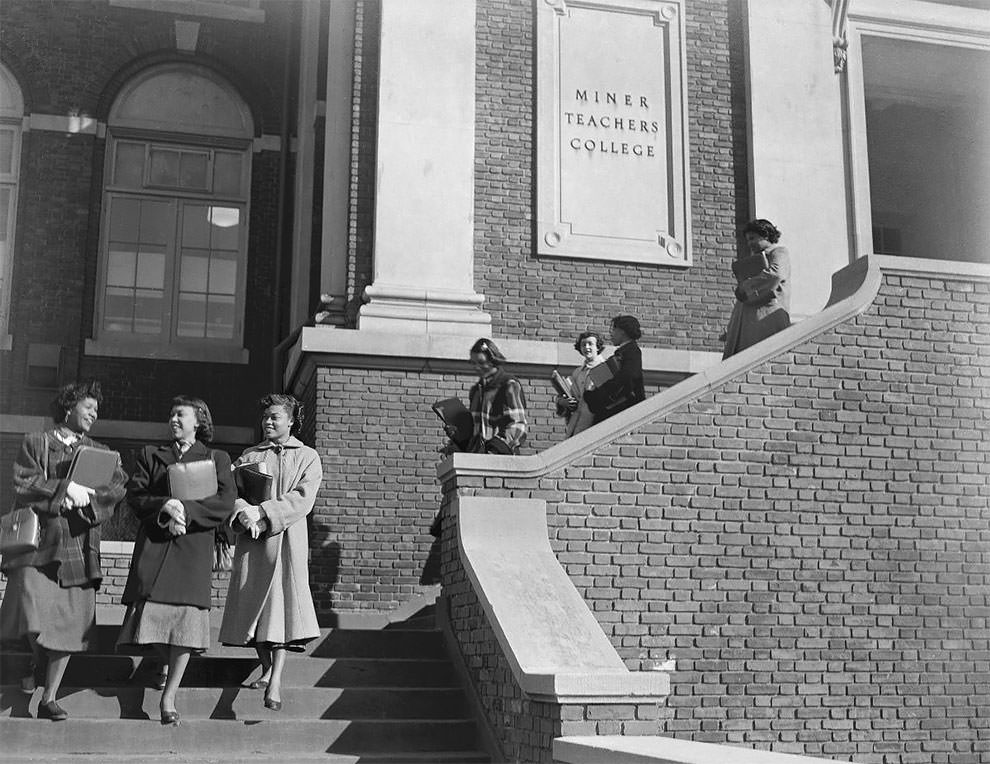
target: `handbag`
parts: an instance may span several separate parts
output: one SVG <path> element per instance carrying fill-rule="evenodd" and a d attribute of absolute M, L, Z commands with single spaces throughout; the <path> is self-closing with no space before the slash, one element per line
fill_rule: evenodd
<path fill-rule="evenodd" d="M 40 519 L 31 507 L 24 507 L 12 511 L 0 519 L 0 555 L 16 555 L 38 550 L 41 543 L 41 526 Z M 46 479 L 48 474 L 48 437 L 46 432 L 43 436 L 43 469 Z"/>
<path fill-rule="evenodd" d="M 41 528 L 38 516 L 30 507 L 17 509 L 6 515 L 0 521 L 0 555 L 16 555 L 37 550 L 40 546 L 41 536 Z"/>
<path fill-rule="evenodd" d="M 214 551 L 212 571 L 216 572 L 231 571 L 233 564 L 233 548 L 227 539 L 226 534 L 219 528 L 214 530 Z"/>

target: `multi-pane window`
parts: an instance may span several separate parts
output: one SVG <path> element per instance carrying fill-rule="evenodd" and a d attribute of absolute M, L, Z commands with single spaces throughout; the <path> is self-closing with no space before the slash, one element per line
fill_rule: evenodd
<path fill-rule="evenodd" d="M 244 263 L 246 204 L 245 152 L 126 140 L 116 140 L 112 179 L 108 186 L 106 220 L 106 271 L 101 328 L 105 332 L 168 337 L 171 341 L 187 339 L 232 340 L 239 338 L 238 295 Z"/>
<path fill-rule="evenodd" d="M 181 358 L 182 348 L 236 346 L 242 343 L 251 145 L 243 138 L 216 136 L 237 112 L 231 106 L 212 124 L 204 124 L 204 136 L 167 134 L 146 138 L 147 113 L 141 111 L 142 129 L 127 129 L 127 125 L 110 125 L 102 231 L 102 261 L 95 332 L 98 343 L 124 342 L 131 348 L 144 346 L 152 356 L 165 347 Z M 204 96 L 203 103 L 217 102 L 215 91 Z M 190 89 L 188 75 L 182 82 L 187 94 Z M 163 114 L 162 130 L 169 127 Z"/>

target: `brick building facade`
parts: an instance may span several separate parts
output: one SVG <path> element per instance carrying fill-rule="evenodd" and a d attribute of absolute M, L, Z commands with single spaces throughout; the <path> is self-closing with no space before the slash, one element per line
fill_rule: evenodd
<path fill-rule="evenodd" d="M 826 3 L 813 0 L 596 0 L 573 10 L 565 0 L 300 0 L 6 0 L 0 33 L 1 129 L 8 138 L 7 213 L 0 308 L 0 469 L 7 475 L 23 431 L 40 427 L 56 385 L 77 378 L 101 378 L 106 398 L 94 436 L 120 450 L 127 466 L 137 445 L 158 439 L 173 394 L 199 394 L 213 409 L 218 445 L 236 455 L 256 438 L 254 400 L 276 387 L 295 392 L 309 410 L 302 437 L 322 454 L 326 478 L 310 521 L 312 590 L 322 620 L 335 624 L 418 606 L 460 586 L 452 536 L 438 542 L 427 531 L 447 496 L 436 476 L 442 437 L 429 404 L 470 389 L 467 349 L 479 335 L 495 338 L 525 386 L 531 417 L 526 456 L 539 455 L 564 438 L 547 375 L 575 367 L 574 336 L 625 312 L 641 318 L 648 396 L 719 365 L 742 223 L 763 216 L 777 222 L 792 253 L 795 322 L 822 311 L 832 273 L 868 254 L 888 254 L 923 274 L 887 276 L 875 312 L 796 349 L 643 428 L 620 435 L 561 475 L 517 489 L 546 500 L 553 548 L 630 670 L 649 670 L 677 654 L 673 694 L 662 710 L 631 707 L 596 732 L 635 722 L 668 735 L 878 761 L 886 750 L 858 742 L 877 734 L 903 762 L 929 744 L 947 761 L 978 761 L 985 721 L 945 679 L 951 709 L 921 713 L 924 699 L 888 706 L 857 700 L 860 687 L 905 686 L 928 673 L 921 652 L 969 673 L 981 671 L 980 644 L 955 648 L 961 608 L 986 609 L 986 561 L 971 542 L 986 531 L 987 474 L 967 455 L 986 446 L 966 420 L 982 421 L 986 358 L 974 327 L 985 320 L 986 239 L 977 184 L 960 169 L 951 211 L 932 211 L 921 191 L 932 164 L 985 167 L 987 100 L 960 72 L 988 66 L 990 5 L 982 0 Z M 547 122 L 546 62 L 565 61 L 569 19 L 598 12 L 605 32 L 589 59 L 608 65 L 611 23 L 628 11 L 662 31 L 666 103 L 660 144 L 670 169 L 669 207 L 685 206 L 685 225 L 651 229 L 673 258 L 549 254 L 543 237 Z M 955 427 L 933 422 L 934 377 L 949 375 Z M 922 143 L 889 127 L 896 113 L 907 122 L 943 125 Z M 927 526 L 946 536 L 942 573 L 928 569 Z M 918 643 L 912 670 L 892 668 L 898 638 Z M 938 479 L 942 454 L 967 464 L 952 475 L 948 499 Z M 954 755 L 949 742 L 960 729 L 951 716 L 982 730 Z M 495 476 L 456 487 L 511 495 Z M 110 534 L 125 542 L 134 531 L 122 506 Z M 952 246 L 919 245 L 922 223 Z M 332 298 L 319 325 L 312 320 L 322 293 Z M 490 693 L 519 701 L 509 679 Z M 925 597 L 949 599 L 923 614 Z M 967 604 L 956 586 L 976 587 Z"/>

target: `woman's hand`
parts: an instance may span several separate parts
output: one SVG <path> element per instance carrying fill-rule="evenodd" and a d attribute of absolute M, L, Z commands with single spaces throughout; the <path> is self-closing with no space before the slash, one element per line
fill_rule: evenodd
<path fill-rule="evenodd" d="M 166 528 L 171 535 L 176 536 L 180 536 L 186 534 L 186 516 L 184 506 L 181 501 L 174 499 L 169 499 L 162 507 L 159 517 L 159 523 L 162 527 Z"/>
<path fill-rule="evenodd" d="M 570 412 L 574 412 L 578 407 L 578 401 L 574 398 L 570 396 L 561 396 L 562 403 L 566 410 Z"/>
<path fill-rule="evenodd" d="M 70 481 L 66 487 L 65 496 L 63 501 L 63 505 L 70 509 L 84 507 L 89 505 L 91 501 L 91 497 L 95 494 L 95 490 Z"/>

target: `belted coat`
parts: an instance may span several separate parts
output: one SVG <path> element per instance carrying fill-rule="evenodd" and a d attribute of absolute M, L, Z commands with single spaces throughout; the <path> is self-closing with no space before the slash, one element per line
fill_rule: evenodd
<path fill-rule="evenodd" d="M 267 520 L 267 529 L 257 540 L 242 532 L 238 535 L 228 592 L 219 638 L 224 644 L 243 645 L 264 642 L 280 644 L 303 643 L 320 635 L 309 583 L 309 543 L 306 517 L 312 512 L 323 476 L 322 464 L 318 453 L 292 436 L 287 442 L 278 447 L 267 441 L 247 449 L 234 463 L 234 468 L 246 464 L 264 463 L 273 477 L 272 497 L 259 505 Z M 239 498 L 237 508 L 248 504 Z"/>

